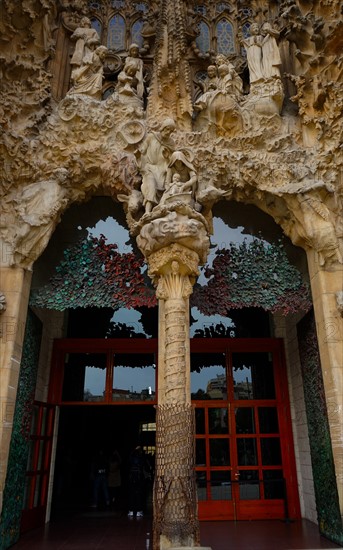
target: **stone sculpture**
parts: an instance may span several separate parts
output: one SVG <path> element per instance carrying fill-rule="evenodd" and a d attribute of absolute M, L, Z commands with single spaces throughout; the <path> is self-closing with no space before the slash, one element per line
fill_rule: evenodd
<path fill-rule="evenodd" d="M 142 175 L 142 180 L 141 191 L 143 195 L 143 203 L 148 214 L 159 202 L 165 187 L 165 181 L 170 157 L 175 148 L 175 144 L 170 135 L 175 131 L 175 122 L 171 119 L 166 119 L 161 125 L 159 131 L 153 131 L 148 134 L 146 139 L 140 149 L 140 167 Z"/>
<path fill-rule="evenodd" d="M 13 262 L 19 262 L 24 266 L 30 266 L 37 250 L 43 250 L 50 238 L 51 234 L 57 223 L 60 215 L 70 200 L 72 192 L 67 183 L 69 175 L 65 168 L 60 168 L 55 170 L 49 179 L 45 180 L 40 180 L 25 187 L 20 194 L 16 194 L 14 198 L 14 209 L 19 222 L 12 242 L 13 250 Z"/>
<path fill-rule="evenodd" d="M 280 78 L 281 57 L 276 38 L 278 38 L 280 33 L 275 29 L 273 29 L 270 23 L 267 22 L 263 24 L 261 32 L 263 37 L 262 42 L 262 73 L 264 78 L 276 77 Z"/>
<path fill-rule="evenodd" d="M 251 36 L 247 38 L 241 38 L 241 43 L 246 49 L 249 74 L 250 84 L 272 77 L 276 77 L 280 78 L 281 57 L 276 39 L 280 34 L 269 22 L 265 22 L 260 30 L 258 24 L 253 23 L 250 28 Z"/>
<path fill-rule="evenodd" d="M 83 63 L 80 67 L 76 67 L 72 72 L 71 79 L 73 83 L 73 87 L 68 92 L 69 95 L 76 94 L 81 94 L 93 97 L 95 99 L 101 100 L 101 98 L 103 75 L 103 63 L 107 53 L 107 48 L 104 46 L 98 46 L 88 59 L 87 63 Z"/>
<path fill-rule="evenodd" d="M 124 71 L 127 72 L 126 68 L 130 67 L 130 71 L 132 77 L 135 77 L 135 81 L 136 81 L 134 86 L 138 97 L 142 98 L 144 94 L 144 87 L 143 64 L 143 60 L 139 56 L 139 46 L 134 43 L 129 46 L 129 54 L 125 60 Z"/>
<path fill-rule="evenodd" d="M 96 48 L 100 43 L 99 35 L 96 30 L 91 27 L 91 20 L 87 17 L 83 17 L 80 22 L 80 26 L 76 29 L 71 38 L 76 41 L 75 49 L 72 57 L 70 62 L 72 66 L 78 67 L 84 64 L 92 64 L 92 55 Z"/>
<path fill-rule="evenodd" d="M 193 164 L 187 159 L 185 154 L 181 151 L 175 151 L 171 156 L 166 176 L 165 191 L 161 199 L 160 204 L 170 204 L 178 200 L 185 202 L 193 207 L 197 181 L 197 175 Z"/>
<path fill-rule="evenodd" d="M 262 42 L 263 38 L 259 31 L 259 27 L 257 23 L 253 23 L 250 28 L 251 37 L 246 38 L 242 38 L 241 41 L 246 50 L 248 67 L 249 71 L 250 84 L 258 81 L 264 77 L 262 63 Z"/>
<path fill-rule="evenodd" d="M 215 65 L 209 65 L 207 69 L 207 76 L 204 82 L 198 82 L 199 86 L 202 88 L 203 92 L 197 100 L 194 105 L 194 109 L 197 111 L 202 111 L 208 107 L 213 95 L 213 91 L 217 89 L 218 83 L 217 69 Z"/>
<path fill-rule="evenodd" d="M 238 102 L 241 98 L 242 94 L 243 84 L 233 65 L 229 62 L 223 63 L 225 57 L 220 55 L 216 59 L 216 63 L 221 63 L 218 67 L 211 65 L 208 69 L 208 77 L 204 84 L 205 92 L 199 97 L 193 108 L 201 113 L 197 121 L 197 125 L 199 129 L 204 130 L 211 129 L 216 135 L 232 135 L 242 128 L 242 119 Z"/>

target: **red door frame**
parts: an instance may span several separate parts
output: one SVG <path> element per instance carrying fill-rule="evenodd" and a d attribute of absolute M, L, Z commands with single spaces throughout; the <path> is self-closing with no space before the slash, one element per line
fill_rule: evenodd
<path fill-rule="evenodd" d="M 266 406 L 273 404 L 277 407 L 278 415 L 282 462 L 282 468 L 284 473 L 286 500 L 262 500 L 241 501 L 238 496 L 239 483 L 232 482 L 233 501 L 199 502 L 199 518 L 205 520 L 235 519 L 239 520 L 262 519 L 281 519 L 288 518 L 297 519 L 301 517 L 300 506 L 297 485 L 297 480 L 288 388 L 287 373 L 284 351 L 283 340 L 274 338 L 256 339 L 221 339 L 191 339 L 191 352 L 202 353 L 225 353 L 227 358 L 227 373 L 230 378 L 232 369 L 231 361 L 232 353 L 239 352 L 271 352 L 273 356 L 275 390 L 276 394 L 276 400 L 241 400 L 235 403 L 233 392 L 233 384 L 228 384 L 232 395 L 228 394 L 228 406 L 234 408 L 235 404 L 241 407 Z M 195 406 L 224 406 L 224 401 L 195 401 Z M 230 456 L 235 458 L 235 437 L 230 437 Z M 252 468 L 239 466 L 235 463 L 223 470 L 248 470 Z M 230 433 L 235 435 L 234 414 L 230 414 Z M 250 436 L 254 438 L 261 436 L 259 432 Z M 211 472 L 217 469 L 212 467 Z M 209 467 L 205 470 L 210 471 Z"/>
<path fill-rule="evenodd" d="M 235 508 L 225 501 L 218 501 L 218 506 L 210 502 L 199 502 L 199 519 L 203 520 L 212 519 L 252 519 L 283 518 L 287 517 L 295 519 L 300 518 L 300 507 L 298 493 L 293 439 L 291 423 L 286 366 L 282 339 L 269 338 L 261 339 L 247 339 L 243 338 L 231 339 L 206 339 L 199 338 L 191 340 L 190 345 L 191 352 L 202 353 L 225 353 L 228 361 L 233 352 L 271 352 L 273 357 L 276 398 L 278 413 L 282 460 L 282 468 L 285 474 L 285 478 L 287 501 L 287 510 L 284 500 L 268 500 L 240 501 L 238 497 L 238 484 L 233 483 L 234 504 Z M 135 401 L 111 401 L 111 395 L 113 368 L 113 353 L 155 353 L 157 363 L 157 351 L 158 343 L 157 339 L 135 339 L 63 339 L 55 340 L 54 344 L 48 402 L 57 405 L 99 406 L 104 405 L 127 405 L 140 403 L 142 406 L 156 403 L 158 389 L 156 386 L 156 401 L 141 402 Z M 83 353 L 90 353 L 101 352 L 107 354 L 107 375 L 105 401 L 101 402 L 62 402 L 63 373 L 64 357 L 66 352 Z M 195 406 L 216 406 L 225 402 L 209 401 L 193 402 Z M 230 438 L 231 456 L 235 455 L 234 449 L 235 439 Z M 252 400 L 241 401 L 238 406 L 252 406 Z M 259 406 L 270 405 L 270 401 L 257 400 Z M 233 407 L 234 401 L 232 394 L 227 401 Z M 234 425 L 231 426 L 230 434 L 234 433 Z M 227 373 L 232 371 L 227 363 Z M 235 421 L 231 413 L 231 422 Z M 232 470 L 234 466 L 230 466 L 227 470 Z M 254 434 L 255 438 L 261 434 Z"/>

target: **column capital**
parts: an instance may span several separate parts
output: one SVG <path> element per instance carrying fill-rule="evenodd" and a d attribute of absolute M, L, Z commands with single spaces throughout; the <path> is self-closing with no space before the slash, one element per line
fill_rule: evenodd
<path fill-rule="evenodd" d="M 174 243 L 151 254 L 148 259 L 149 269 L 148 273 L 157 287 L 161 276 L 169 276 L 173 274 L 185 277 L 187 276 L 191 284 L 194 284 L 196 278 L 199 274 L 198 268 L 200 260 L 198 254 L 192 250 L 180 244 Z"/>

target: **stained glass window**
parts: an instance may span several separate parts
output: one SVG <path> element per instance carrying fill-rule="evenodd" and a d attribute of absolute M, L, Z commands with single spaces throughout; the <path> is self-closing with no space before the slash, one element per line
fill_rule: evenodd
<path fill-rule="evenodd" d="M 132 25 L 131 34 L 131 42 L 136 44 L 140 47 L 142 47 L 143 43 L 143 38 L 141 34 L 142 29 L 143 25 L 143 20 L 139 19 Z"/>
<path fill-rule="evenodd" d="M 242 10 L 242 15 L 246 16 L 247 17 L 251 17 L 253 14 L 252 10 L 249 8 L 245 8 L 243 9 Z"/>
<path fill-rule="evenodd" d="M 227 3 L 218 3 L 216 6 L 216 11 L 217 13 L 221 13 L 226 10 L 225 9 L 229 10 L 230 9 L 230 5 Z"/>
<path fill-rule="evenodd" d="M 248 22 L 244 24 L 242 28 L 242 32 L 243 38 L 247 38 L 251 35 L 250 30 L 250 23 Z M 241 47 L 241 55 L 244 57 L 246 57 L 246 49 L 243 47 Z"/>
<path fill-rule="evenodd" d="M 96 18 L 92 18 L 94 19 L 91 19 L 91 24 L 92 28 L 96 30 L 99 36 L 99 38 L 101 38 L 102 32 L 102 25 L 100 21 Z"/>
<path fill-rule="evenodd" d="M 250 32 L 250 23 L 245 23 L 242 28 L 242 34 L 244 38 L 248 38 L 249 37 L 251 33 Z"/>
<path fill-rule="evenodd" d="M 195 76 L 197 81 L 199 81 L 204 82 L 207 77 L 207 71 L 198 71 Z"/>
<path fill-rule="evenodd" d="M 145 13 L 149 12 L 148 11 L 148 5 L 142 2 L 140 3 L 135 4 L 135 10 L 138 11 Z"/>
<path fill-rule="evenodd" d="M 199 30 L 200 32 L 196 40 L 196 44 L 199 49 L 202 53 L 207 53 L 210 49 L 210 31 L 208 25 L 203 21 L 202 20 L 199 24 Z"/>
<path fill-rule="evenodd" d="M 222 53 L 226 55 L 235 52 L 234 36 L 232 24 L 226 18 L 222 18 L 217 24 L 216 28 L 217 44 L 217 49 L 218 53 Z"/>
<path fill-rule="evenodd" d="M 206 7 L 202 5 L 198 5 L 200 6 L 195 6 L 194 8 L 194 12 L 202 15 L 206 15 Z"/>
<path fill-rule="evenodd" d="M 100 10 L 101 6 L 101 3 L 99 2 L 94 1 L 90 1 L 88 5 L 89 5 L 89 8 L 96 10 Z"/>
<path fill-rule="evenodd" d="M 108 28 L 107 47 L 114 50 L 125 50 L 125 22 L 123 17 L 119 15 L 115 15 L 110 19 Z"/>

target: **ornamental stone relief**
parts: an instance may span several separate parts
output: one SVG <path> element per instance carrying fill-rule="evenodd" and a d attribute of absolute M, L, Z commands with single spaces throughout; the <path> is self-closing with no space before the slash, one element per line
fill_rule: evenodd
<path fill-rule="evenodd" d="M 175 241 L 193 247 L 202 259 L 206 258 L 211 227 L 211 207 L 219 200 L 234 200 L 254 204 L 272 216 L 296 245 L 316 250 L 320 265 L 328 267 L 342 262 L 342 157 L 339 145 L 342 99 L 340 78 L 341 68 L 338 2 L 314 4 L 305 9 L 300 1 L 288 0 L 279 4 L 255 1 L 249 6 L 234 4 L 221 14 L 234 28 L 232 51 L 221 53 L 212 48 L 202 49 L 200 22 L 208 21 L 195 3 L 187 7 L 179 0 L 173 6 L 164 0 L 150 5 L 142 20 L 145 25 L 141 44 L 127 43 L 118 51 L 106 47 L 90 19 L 112 13 L 109 5 L 98 12 L 97 3 L 77 2 L 28 1 L 22 6 L 7 0 L 2 21 L 2 118 L 5 130 L 1 143 L 2 157 L 2 211 L 0 235 L 7 252 L 4 263 L 29 267 L 42 252 L 65 209 L 73 202 L 85 200 L 93 194 L 102 192 L 123 204 L 129 227 L 145 256 Z M 134 15 L 120 1 L 115 7 L 127 23 Z M 66 71 L 56 73 L 56 62 L 66 54 Z M 201 81 L 195 78 L 196 64 L 206 75 Z M 111 93 L 103 95 L 104 82 L 111 82 Z M 214 9 L 210 2 L 202 2 L 208 14 Z M 152 29 L 151 13 L 159 23 Z"/>

